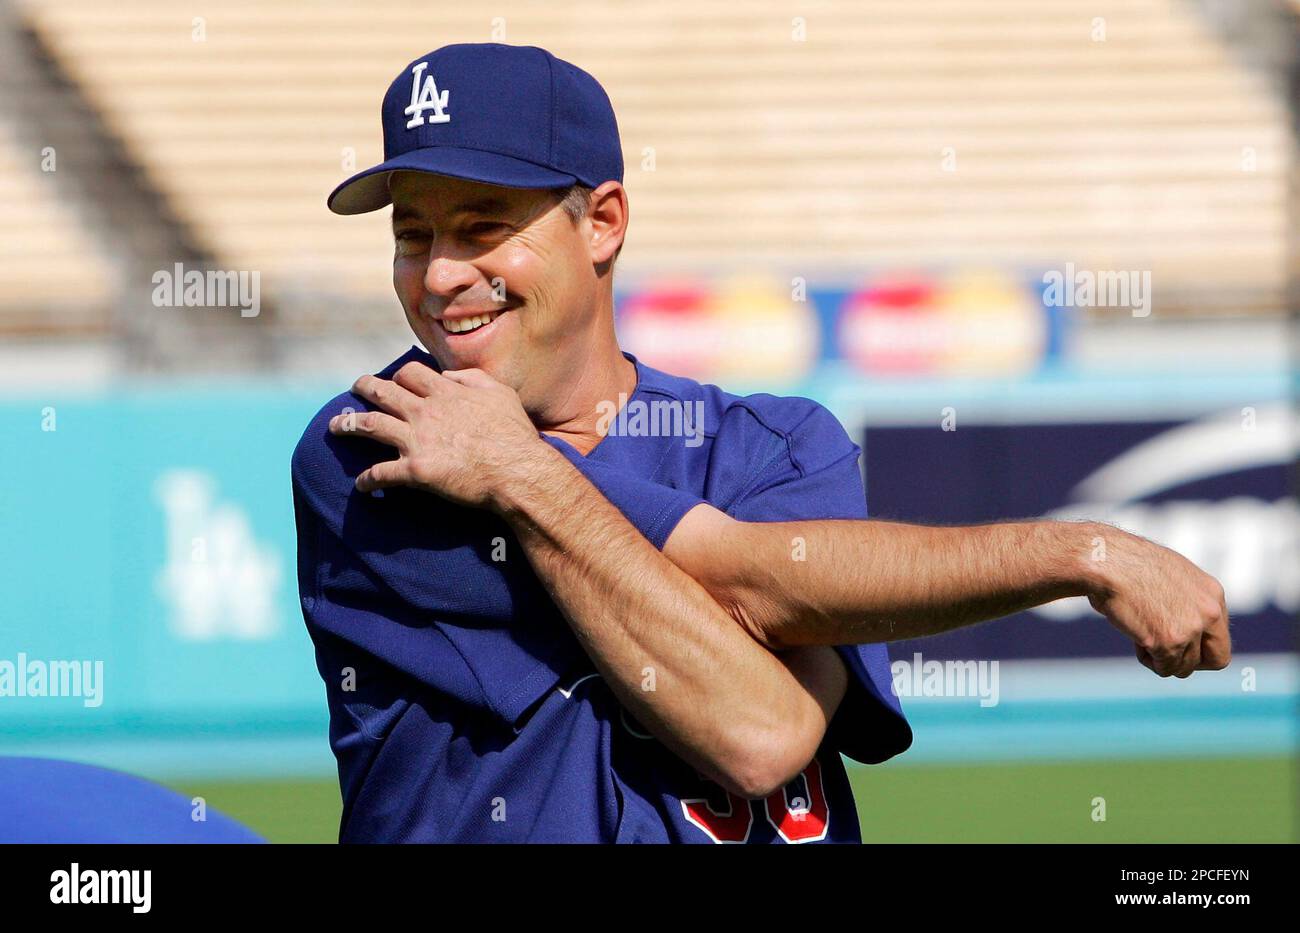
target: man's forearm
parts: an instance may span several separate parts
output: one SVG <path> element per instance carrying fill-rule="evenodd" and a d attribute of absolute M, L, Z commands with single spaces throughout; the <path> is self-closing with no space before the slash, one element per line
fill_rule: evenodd
<path fill-rule="evenodd" d="M 737 522 L 723 518 L 704 539 L 719 545 L 687 556 L 678 537 L 670 538 L 665 552 L 696 575 L 759 640 L 773 649 L 799 644 L 840 644 L 882 642 L 927 636 L 1006 615 L 1059 598 L 1086 594 L 1085 565 L 1096 529 L 1084 523 L 1034 521 L 963 527 L 933 527 L 873 521 L 838 521 L 759 523 Z"/>
<path fill-rule="evenodd" d="M 790 646 L 879 642 L 930 635 L 1005 615 L 1063 597 L 1083 595 L 1135 644 L 1138 660 L 1158 674 L 1186 677 L 1196 670 L 1220 670 L 1231 661 L 1231 647 L 1225 596 L 1219 583 L 1176 552 L 1101 522 L 1028 521 L 963 527 L 932 527 L 873 521 L 741 523 L 706 505 L 699 505 L 678 522 L 663 553 L 703 584 L 755 639 L 776 651 Z"/>
<path fill-rule="evenodd" d="M 498 507 L 512 527 L 533 566 L 590 657 L 627 709 L 679 756 L 716 781 L 747 796 L 761 796 L 810 760 L 845 687 L 843 668 L 832 658 L 838 680 L 813 697 L 787 665 L 758 644 L 730 618 L 707 591 L 655 548 L 561 454 L 541 444 L 527 474 L 507 486 Z M 789 747 L 790 735 L 805 737 L 807 748 Z"/>

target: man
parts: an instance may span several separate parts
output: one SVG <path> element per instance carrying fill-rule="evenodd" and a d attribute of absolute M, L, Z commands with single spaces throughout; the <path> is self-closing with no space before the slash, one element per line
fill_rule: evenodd
<path fill-rule="evenodd" d="M 385 162 L 346 181 L 329 198 L 333 211 L 353 214 L 393 205 L 395 291 L 422 345 L 325 406 L 305 432 L 293 461 L 302 604 L 326 687 L 344 802 L 341 840 L 795 842 L 858 841 L 858 819 L 840 755 L 878 763 L 907 748 L 912 735 L 890 686 L 885 640 L 936 632 L 1071 594 L 1085 594 L 1138 644 L 1139 658 L 1163 675 L 1227 664 L 1227 618 L 1217 584 L 1174 553 L 1100 525 L 1033 522 L 957 530 L 868 523 L 855 446 L 826 410 L 806 399 L 735 395 L 648 368 L 619 349 L 613 327 L 612 269 L 628 227 L 618 126 L 606 95 L 590 75 L 540 49 L 485 44 L 446 46 L 410 64 L 384 97 Z M 681 414 L 679 436 L 608 430 L 610 409 L 634 411 L 653 402 Z M 1089 562 L 1095 537 L 1110 542 L 1110 560 Z"/>

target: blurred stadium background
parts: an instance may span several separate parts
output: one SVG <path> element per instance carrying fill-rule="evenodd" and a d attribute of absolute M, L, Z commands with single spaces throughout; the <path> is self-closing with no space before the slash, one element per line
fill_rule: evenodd
<path fill-rule="evenodd" d="M 619 326 L 627 347 L 653 364 L 740 390 L 808 395 L 830 406 L 863 446 L 870 507 L 877 516 L 939 523 L 1046 514 L 1102 516 L 1182 550 L 1225 582 L 1234 619 L 1234 667 L 1172 683 L 1153 678 L 1088 607 L 1067 603 L 924 644 L 895 646 L 894 659 L 999 660 L 998 698 L 905 696 L 917 741 L 897 762 L 854 771 L 866 840 L 1283 841 L 1296 837 L 1294 615 L 1300 603 L 1292 317 L 1297 304 L 1297 3 L 1175 0 L 923 0 L 492 4 L 134 0 L 0 0 L 0 423 L 3 427 L 0 658 L 103 660 L 102 705 L 71 698 L 0 697 L 0 753 L 74 758 L 135 772 L 198 795 L 275 840 L 334 840 L 339 809 L 321 687 L 297 604 L 288 457 L 310 414 L 337 391 L 400 354 L 412 341 L 390 289 L 387 213 L 339 219 L 323 208 L 333 184 L 380 156 L 378 101 L 397 68 L 428 49 L 459 40 L 541 45 L 592 72 L 611 93 L 623 135 L 633 224 L 617 275 Z M 224 307 L 158 307 L 155 285 L 178 265 L 258 275 L 257 314 Z M 1116 285 L 1122 272 L 1130 293 L 1084 291 L 1089 274 Z"/>

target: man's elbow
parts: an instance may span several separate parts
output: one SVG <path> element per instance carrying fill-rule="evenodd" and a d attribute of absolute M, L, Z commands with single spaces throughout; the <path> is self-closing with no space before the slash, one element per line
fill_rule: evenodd
<path fill-rule="evenodd" d="M 806 768 L 815 755 L 824 735 L 824 727 L 798 730 L 771 730 L 769 734 L 748 739 L 725 763 L 720 763 L 722 771 L 719 782 L 729 791 L 747 799 L 764 799 L 788 785 Z"/>

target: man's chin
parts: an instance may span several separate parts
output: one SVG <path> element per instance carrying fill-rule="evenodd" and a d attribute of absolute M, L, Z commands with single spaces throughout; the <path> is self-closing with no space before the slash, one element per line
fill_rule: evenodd
<path fill-rule="evenodd" d="M 478 369 L 500 382 L 510 385 L 513 368 L 509 365 L 509 361 L 501 359 L 497 353 L 470 354 L 449 352 L 445 346 L 441 346 L 436 343 L 430 348 L 429 342 L 424 342 L 425 348 L 437 362 L 440 370 L 455 370 Z"/>

